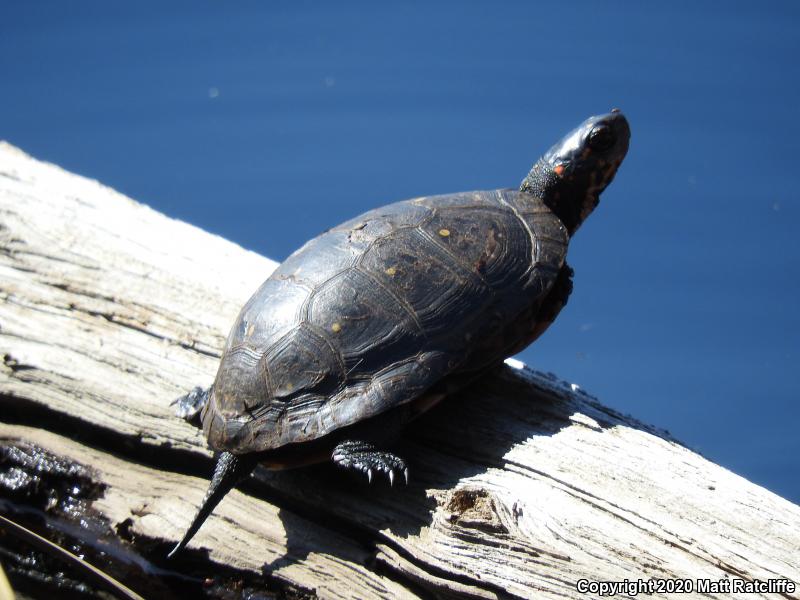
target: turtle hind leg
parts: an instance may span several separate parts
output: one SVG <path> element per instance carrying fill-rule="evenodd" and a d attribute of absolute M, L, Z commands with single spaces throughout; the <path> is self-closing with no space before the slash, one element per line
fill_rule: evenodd
<path fill-rule="evenodd" d="M 366 474 L 368 481 L 372 481 L 373 472 L 384 472 L 392 485 L 396 475 L 402 473 L 405 483 L 408 484 L 408 470 L 403 459 L 391 453 L 378 450 L 371 444 L 356 440 L 346 440 L 339 443 L 334 449 L 331 456 L 334 463 L 342 468 Z"/>
<path fill-rule="evenodd" d="M 238 483 L 249 475 L 255 467 L 258 461 L 253 455 L 238 456 L 227 452 L 221 452 L 218 456 L 214 471 L 209 487 L 196 515 L 182 539 L 166 557 L 171 558 L 187 545 L 213 510 L 226 494 Z"/>
<path fill-rule="evenodd" d="M 198 386 L 194 388 L 186 394 L 177 398 L 171 402 L 171 406 L 175 406 L 175 414 L 198 428 L 202 426 L 200 414 L 203 408 L 208 401 L 210 388 L 204 389 Z"/>

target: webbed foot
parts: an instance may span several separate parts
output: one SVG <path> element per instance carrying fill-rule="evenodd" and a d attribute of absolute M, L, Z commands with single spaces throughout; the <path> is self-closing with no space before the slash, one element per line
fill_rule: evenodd
<path fill-rule="evenodd" d="M 199 387 L 195 387 L 190 392 L 183 396 L 177 398 L 171 402 L 171 406 L 176 406 L 175 411 L 176 416 L 182 418 L 198 428 L 202 426 L 200 414 L 208 399 L 208 394 L 210 390 Z"/>
<path fill-rule="evenodd" d="M 354 440 L 347 440 L 338 444 L 333 450 L 331 458 L 336 465 L 342 468 L 357 471 L 365 474 L 371 484 L 373 472 L 382 472 L 386 474 L 392 485 L 397 474 L 402 474 L 406 484 L 408 484 L 408 470 L 403 459 L 391 453 L 378 450 L 370 443 Z"/>

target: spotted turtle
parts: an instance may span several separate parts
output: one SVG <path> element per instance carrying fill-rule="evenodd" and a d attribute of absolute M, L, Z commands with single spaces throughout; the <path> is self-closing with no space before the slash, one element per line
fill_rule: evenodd
<path fill-rule="evenodd" d="M 331 460 L 340 467 L 365 473 L 368 479 L 383 472 L 392 483 L 399 474 L 407 481 L 408 471 L 404 459 L 384 449 L 403 426 L 447 395 L 530 344 L 551 324 L 565 304 L 572 289 L 572 271 L 565 261 L 569 240 L 598 203 L 599 196 L 613 178 L 628 149 L 630 130 L 624 115 L 617 110 L 589 118 L 546 152 L 517 189 L 466 192 L 417 198 L 371 210 L 310 240 L 281 264 L 242 308 L 228 337 L 215 379 L 208 391 L 197 388 L 179 400 L 180 411 L 188 418 L 199 415 L 209 444 L 219 454 L 209 490 L 192 524 L 171 555 L 185 546 L 224 495 L 259 464 L 274 470 Z"/>

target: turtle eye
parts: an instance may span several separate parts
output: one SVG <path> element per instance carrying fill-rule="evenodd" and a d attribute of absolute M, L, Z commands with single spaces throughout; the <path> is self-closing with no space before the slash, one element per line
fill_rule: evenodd
<path fill-rule="evenodd" d="M 611 148 L 616 141 L 615 136 L 611 128 L 606 125 L 599 125 L 592 129 L 588 136 L 588 145 L 594 150 L 602 152 Z"/>

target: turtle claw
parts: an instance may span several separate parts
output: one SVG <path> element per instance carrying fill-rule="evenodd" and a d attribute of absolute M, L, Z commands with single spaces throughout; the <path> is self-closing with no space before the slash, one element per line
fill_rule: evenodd
<path fill-rule="evenodd" d="M 200 414 L 208 399 L 208 389 L 204 389 L 198 386 L 194 388 L 186 394 L 177 398 L 170 403 L 171 406 L 175 406 L 175 415 L 200 428 L 201 424 Z"/>
<path fill-rule="evenodd" d="M 393 486 L 396 474 L 402 472 L 404 476 L 405 483 L 408 484 L 408 470 L 403 459 L 391 453 L 378 450 L 371 444 L 359 441 L 348 440 L 337 445 L 332 452 L 332 460 L 338 466 L 345 469 L 357 471 L 366 474 L 368 482 L 372 483 L 373 471 L 381 471 L 387 474 L 390 485 Z"/>

